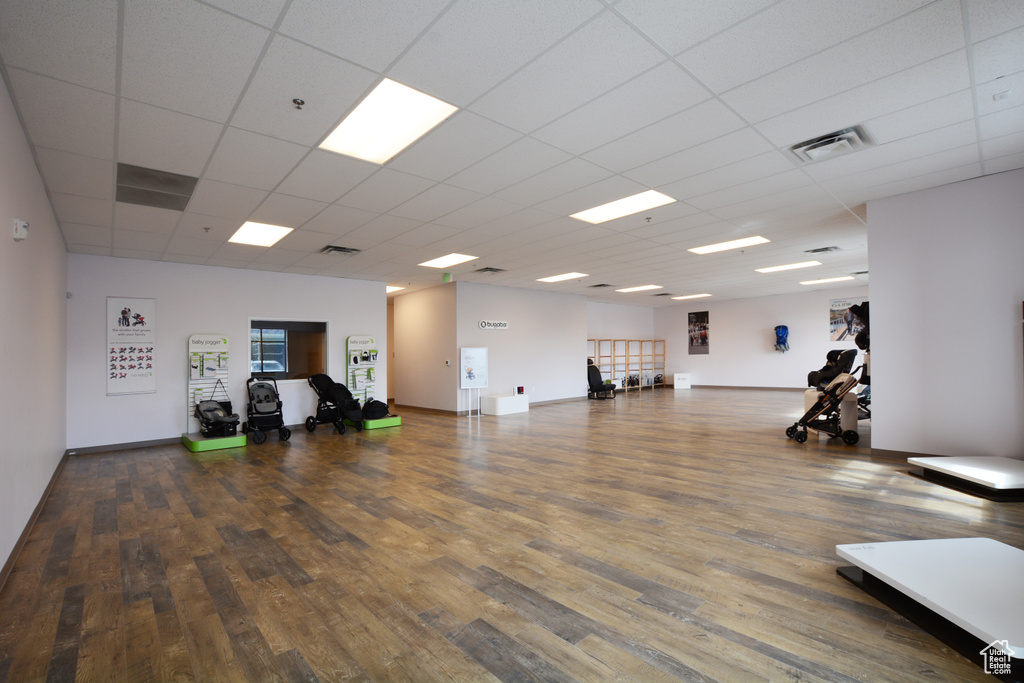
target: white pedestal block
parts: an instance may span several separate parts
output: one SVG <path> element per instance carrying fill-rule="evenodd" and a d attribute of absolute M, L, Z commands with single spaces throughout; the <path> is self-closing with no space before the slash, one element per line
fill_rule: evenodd
<path fill-rule="evenodd" d="M 843 431 L 858 431 L 858 408 L 857 401 L 858 397 L 856 393 L 850 391 L 842 398 L 839 409 L 840 417 L 840 425 Z M 805 414 L 816 403 L 821 392 L 812 388 L 805 391 Z"/>
<path fill-rule="evenodd" d="M 673 385 L 675 390 L 682 389 L 691 389 L 691 377 L 690 373 L 674 373 Z"/>
<path fill-rule="evenodd" d="M 521 394 L 517 395 L 491 395 L 481 397 L 481 413 L 487 415 L 501 415 L 526 412 L 529 412 L 529 398 L 527 394 Z"/>

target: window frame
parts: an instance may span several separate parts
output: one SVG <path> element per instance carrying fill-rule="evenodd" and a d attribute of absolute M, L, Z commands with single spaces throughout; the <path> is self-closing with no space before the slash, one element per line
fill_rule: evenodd
<path fill-rule="evenodd" d="M 249 333 L 248 337 L 249 351 L 247 363 L 249 372 L 247 377 L 269 377 L 274 379 L 278 382 L 305 382 L 306 378 L 290 378 L 289 374 L 295 373 L 288 368 L 288 331 L 317 333 L 322 331 L 323 337 L 323 369 L 319 371 L 329 375 L 330 324 L 325 320 L 303 320 L 291 318 L 277 318 L 262 317 L 249 319 Z M 252 372 L 253 352 L 253 344 L 252 333 L 253 329 L 285 329 L 285 371 L 267 372 Z"/>

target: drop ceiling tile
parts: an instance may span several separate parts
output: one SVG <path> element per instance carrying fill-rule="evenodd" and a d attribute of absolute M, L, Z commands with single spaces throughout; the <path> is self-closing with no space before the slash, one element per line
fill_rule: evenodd
<path fill-rule="evenodd" d="M 190 257 L 204 261 L 210 257 L 224 242 L 223 240 L 209 239 L 198 237 L 179 236 L 177 232 L 169 239 L 164 251 L 165 258 L 170 255 Z"/>
<path fill-rule="evenodd" d="M 277 188 L 277 192 L 320 201 L 333 202 L 378 170 L 378 165 L 322 150 L 314 150 L 302 160 Z"/>
<path fill-rule="evenodd" d="M 207 261 L 207 257 L 203 256 L 196 256 L 172 253 L 167 253 L 165 250 L 160 261 L 176 263 L 182 263 L 196 265 L 205 265 Z"/>
<path fill-rule="evenodd" d="M 530 178 L 498 192 L 494 196 L 514 202 L 521 205 L 533 205 L 605 179 L 612 175 L 610 171 L 579 158 L 573 158 L 566 162 L 538 174 Z"/>
<path fill-rule="evenodd" d="M 554 199 L 537 204 L 536 208 L 561 216 L 566 216 L 645 191 L 647 188 L 621 176 L 613 176 L 564 194 Z"/>
<path fill-rule="evenodd" d="M 818 185 L 806 185 L 793 189 L 781 191 L 774 194 L 734 203 L 708 211 L 725 220 L 734 220 L 745 225 L 754 221 L 766 221 L 770 219 L 764 215 L 779 209 L 786 209 L 786 217 L 809 209 L 805 207 L 815 208 L 820 205 L 839 209 L 843 206 Z"/>
<path fill-rule="evenodd" d="M 272 193 L 264 201 L 247 219 L 252 221 L 294 228 L 304 224 L 325 209 L 329 204 L 278 193 Z"/>
<path fill-rule="evenodd" d="M 939 0 L 886 25 L 847 41 L 723 94 L 723 99 L 748 121 L 761 121 L 813 103 L 924 63 L 965 47 L 959 2 L 955 0 Z M 899 44 L 899 51 L 891 48 Z"/>
<path fill-rule="evenodd" d="M 130 100 L 122 100 L 120 106 L 118 137 L 118 162 L 196 177 L 202 173 L 224 127 L 220 124 Z"/>
<path fill-rule="evenodd" d="M 182 216 L 182 212 L 171 210 L 121 202 L 115 202 L 114 217 L 114 227 L 118 230 L 157 233 L 168 235 L 172 234 Z"/>
<path fill-rule="evenodd" d="M 97 0 L 92 2 L 49 3 L 33 2 L 6 2 L 0 17 L 0 52 L 7 67 L 17 67 L 78 85 L 108 93 L 115 92 L 117 12 L 117 0 Z"/>
<path fill-rule="evenodd" d="M 523 132 L 529 132 L 618 86 L 662 61 L 665 57 L 612 13 L 604 13 L 556 45 L 475 102 L 471 107 L 474 111 Z"/>
<path fill-rule="evenodd" d="M 337 239 L 337 235 L 305 229 L 296 229 L 287 235 L 278 242 L 278 246 L 290 250 L 304 252 L 308 253 L 313 252 L 317 252 L 324 247 L 332 243 Z"/>
<path fill-rule="evenodd" d="M 228 128 L 216 150 L 206 171 L 205 178 L 269 191 L 279 184 L 297 164 L 307 152 L 307 148 L 292 143 L 234 128 Z"/>
<path fill-rule="evenodd" d="M 674 54 L 686 49 L 753 15 L 776 2 L 778 0 L 736 0 L 728 2 L 708 2 L 681 4 L 676 0 L 621 0 L 613 8 L 668 52 Z"/>
<path fill-rule="evenodd" d="M 106 247 L 112 247 L 112 229 L 108 227 L 102 227 L 72 223 L 61 223 L 60 228 L 65 240 L 68 244 L 87 245 Z"/>
<path fill-rule="evenodd" d="M 1012 75 L 977 86 L 978 111 L 980 115 L 986 115 L 1006 109 L 1024 105 L 1024 72 Z"/>
<path fill-rule="evenodd" d="M 447 183 L 485 194 L 490 194 L 521 181 L 569 159 L 569 154 L 529 137 L 524 137 L 450 178 Z"/>
<path fill-rule="evenodd" d="M 36 153 L 41 171 L 50 192 L 64 193 L 109 200 L 114 199 L 114 165 L 112 161 L 78 155 L 45 148 L 37 147 Z"/>
<path fill-rule="evenodd" d="M 754 126 L 779 147 L 784 147 L 834 131 L 970 88 L 969 74 L 965 52 L 958 51 L 904 71 L 767 120 L 762 121 Z"/>
<path fill-rule="evenodd" d="M 768 152 L 774 147 L 752 128 L 741 128 L 733 132 L 623 172 L 624 176 L 653 188 L 658 188 L 665 193 L 678 199 L 683 197 L 668 190 L 674 186 L 673 181 L 690 177 Z"/>
<path fill-rule="evenodd" d="M 376 218 L 378 213 L 337 205 L 332 205 L 300 227 L 305 230 L 311 230 L 336 235 L 344 235 Z"/>
<path fill-rule="evenodd" d="M 381 215 L 344 235 L 343 245 L 365 250 L 390 240 L 419 226 L 421 222 L 390 215 Z"/>
<path fill-rule="evenodd" d="M 403 0 L 365 0 L 341 3 L 312 0 L 297 0 L 291 4 L 279 29 L 281 33 L 378 72 L 383 72 L 430 23 L 445 7 L 447 0 L 419 0 L 413 4 Z"/>
<path fill-rule="evenodd" d="M 389 72 L 389 76 L 459 106 L 464 106 L 487 91 L 603 9 L 602 5 L 594 0 L 577 0 L 555 3 L 545 0 L 518 0 L 514 2 L 481 3 L 470 0 L 462 0 L 453 4 L 399 60 Z"/>
<path fill-rule="evenodd" d="M 114 247 L 111 251 L 111 255 L 118 258 L 126 258 L 140 260 L 160 261 L 163 254 L 159 251 L 139 250 L 135 249 L 121 248 Z"/>
<path fill-rule="evenodd" d="M 433 224 L 426 224 L 415 228 L 390 240 L 392 243 L 406 247 L 415 248 L 424 246 L 435 243 L 440 240 L 459 234 L 461 231 L 456 229 Z"/>
<path fill-rule="evenodd" d="M 1024 25 L 1024 5 L 1017 0 L 968 0 L 967 8 L 970 25 L 971 39 L 976 42 L 983 40 L 1017 27 Z"/>
<path fill-rule="evenodd" d="M 114 112 L 115 98 L 111 95 L 12 68 L 8 70 L 12 95 L 16 100 L 30 140 L 36 145 L 98 158 L 112 160 L 114 151 Z"/>
<path fill-rule="evenodd" d="M 976 82 L 983 83 L 1019 72 L 1024 70 L 1024 26 L 975 44 L 973 48 L 974 68 L 974 77 Z"/>
<path fill-rule="evenodd" d="M 339 255 L 333 254 L 311 254 L 302 258 L 293 265 L 297 267 L 318 271 L 329 267 L 338 265 Z"/>
<path fill-rule="evenodd" d="M 236 268 L 244 268 L 251 260 L 223 257 L 217 257 L 215 258 L 211 258 L 206 261 L 205 265 L 213 267 Z"/>
<path fill-rule="evenodd" d="M 239 226 L 264 199 L 268 195 L 267 191 L 215 181 L 203 178 L 198 182 L 187 207 L 188 212 L 226 218 L 236 219 Z"/>
<path fill-rule="evenodd" d="M 381 169 L 339 199 L 338 203 L 346 206 L 380 213 L 384 213 L 423 192 L 437 183 L 430 180 L 385 168 Z"/>
<path fill-rule="evenodd" d="M 779 152 L 774 150 L 753 157 L 693 175 L 682 180 L 659 187 L 659 191 L 682 200 L 707 194 L 790 171 L 794 168 L 794 163 Z M 689 166 L 694 171 L 702 166 Z"/>
<path fill-rule="evenodd" d="M 988 139 L 983 141 L 982 148 L 985 159 L 996 159 L 1002 157 L 1013 155 L 1017 155 L 1024 152 L 1024 132 L 1018 132 L 1013 134 Z"/>
<path fill-rule="evenodd" d="M 522 137 L 518 132 L 465 110 L 461 110 L 409 147 L 388 163 L 388 168 L 439 181 L 445 180 Z"/>
<path fill-rule="evenodd" d="M 151 232 L 140 232 L 132 230 L 116 229 L 113 232 L 113 245 L 115 252 L 119 250 L 131 250 L 153 252 L 162 252 L 170 239 L 170 233 L 162 234 Z"/>
<path fill-rule="evenodd" d="M 1019 132 L 1024 130 L 1024 105 L 1018 107 L 997 112 L 980 118 L 980 127 L 982 139 L 989 139 Z"/>
<path fill-rule="evenodd" d="M 293 265 L 308 255 L 307 253 L 283 248 L 276 245 L 267 250 L 253 261 L 253 265 L 262 265 L 287 266 Z"/>
<path fill-rule="evenodd" d="M 244 221 L 240 218 L 236 219 L 211 216 L 188 212 L 184 212 L 179 221 L 173 236 L 188 239 L 214 240 L 218 245 L 227 241 L 238 229 Z"/>
<path fill-rule="evenodd" d="M 972 119 L 974 115 L 974 103 L 970 90 L 963 90 L 931 101 L 922 103 L 899 111 L 866 121 L 865 126 L 875 144 L 883 144 Z"/>
<path fill-rule="evenodd" d="M 629 170 L 742 128 L 744 122 L 718 100 L 709 100 L 583 155 L 585 159 L 618 172 Z"/>
<path fill-rule="evenodd" d="M 268 38 L 268 30 L 199 3 L 177 0 L 165 2 L 129 2 L 125 10 L 122 53 L 121 96 L 219 122 L 226 122 Z"/>
<path fill-rule="evenodd" d="M 313 147 L 327 135 L 372 87 L 379 78 L 376 74 L 319 50 L 278 35 L 274 39 L 256 71 L 231 121 L 232 126 Z M 299 110 L 291 101 L 297 97 L 306 103 Z"/>
<path fill-rule="evenodd" d="M 812 180 L 800 170 L 793 169 L 779 173 L 758 178 L 749 182 L 716 191 L 709 194 L 687 198 L 687 203 L 704 211 L 710 211 L 756 198 L 773 195 L 793 189 L 805 187 L 812 184 Z"/>
<path fill-rule="evenodd" d="M 1013 154 L 992 159 L 986 159 L 984 166 L 984 171 L 986 174 L 993 173 L 997 173 L 1024 167 L 1024 153 Z"/>
<path fill-rule="evenodd" d="M 68 222 L 89 225 L 111 227 L 114 205 L 113 201 L 59 193 L 51 193 L 51 200 L 57 219 L 62 223 Z"/>
<path fill-rule="evenodd" d="M 208 0 L 208 4 L 216 6 L 226 11 L 267 27 L 273 27 L 281 12 L 282 7 L 286 4 L 286 0 Z"/>
<path fill-rule="evenodd" d="M 215 259 L 226 259 L 247 264 L 252 262 L 267 249 L 264 247 L 234 243 L 227 242 L 222 244 L 214 253 L 211 258 L 211 262 Z"/>
<path fill-rule="evenodd" d="M 464 230 L 484 225 L 521 211 L 523 207 L 517 204 L 492 197 L 484 197 L 484 198 L 435 220 L 437 224 Z"/>
<path fill-rule="evenodd" d="M 677 56 L 678 60 L 699 79 L 717 92 L 723 92 L 801 60 L 895 19 L 925 4 L 931 0 L 917 0 L 895 3 L 890 0 L 860 0 L 856 2 L 841 0 L 790 0 L 778 3 Z"/>
<path fill-rule="evenodd" d="M 424 222 L 429 222 L 451 213 L 467 206 L 482 198 L 481 194 L 449 185 L 437 184 L 418 195 L 389 211 L 393 215 L 412 219 Z"/>

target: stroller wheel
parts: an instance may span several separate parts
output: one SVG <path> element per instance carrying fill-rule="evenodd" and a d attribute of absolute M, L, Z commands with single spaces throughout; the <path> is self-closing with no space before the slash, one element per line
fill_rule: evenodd
<path fill-rule="evenodd" d="M 859 440 L 859 432 L 851 430 L 848 430 L 842 433 L 842 439 L 844 443 L 848 445 L 852 445 L 856 444 Z"/>
<path fill-rule="evenodd" d="M 795 424 L 786 429 L 785 433 L 788 438 L 794 438 L 797 432 L 797 428 Z"/>
<path fill-rule="evenodd" d="M 309 415 L 305 422 L 305 427 L 307 431 L 311 433 L 315 431 L 317 426 L 317 422 L 315 417 Z"/>
<path fill-rule="evenodd" d="M 258 445 L 264 443 L 267 439 L 267 434 L 259 429 L 253 429 L 253 437 L 254 443 Z"/>
<path fill-rule="evenodd" d="M 334 425 L 340 434 L 344 434 L 346 430 L 345 423 L 341 420 L 339 420 L 335 422 L 334 421 Z"/>
<path fill-rule="evenodd" d="M 279 435 L 280 439 L 286 441 L 290 439 L 291 434 L 291 430 L 287 427 L 283 427 L 279 429 Z"/>
<path fill-rule="evenodd" d="M 808 438 L 808 434 L 806 430 L 796 431 L 794 438 L 798 443 L 802 443 L 806 442 Z"/>

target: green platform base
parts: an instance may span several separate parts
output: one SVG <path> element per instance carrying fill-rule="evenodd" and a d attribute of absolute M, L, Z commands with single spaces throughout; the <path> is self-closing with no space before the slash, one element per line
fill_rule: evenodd
<path fill-rule="evenodd" d="M 208 438 L 204 437 L 199 433 L 182 433 L 182 444 L 193 453 L 240 447 L 246 446 L 247 439 L 245 434 L 239 434 L 235 436 L 214 438 Z"/>
<path fill-rule="evenodd" d="M 401 416 L 391 416 L 389 417 L 373 420 L 363 420 L 363 429 L 367 430 L 374 429 L 397 426 L 401 425 Z M 355 423 L 347 419 L 343 422 L 350 426 L 355 426 Z"/>

